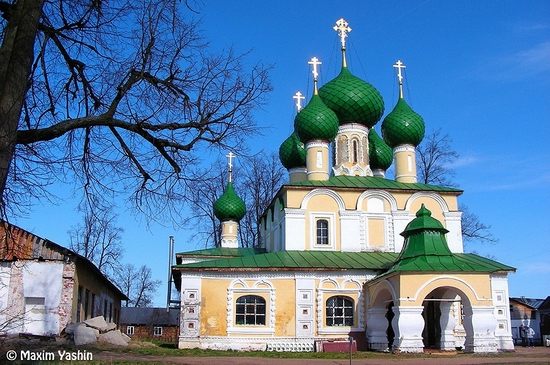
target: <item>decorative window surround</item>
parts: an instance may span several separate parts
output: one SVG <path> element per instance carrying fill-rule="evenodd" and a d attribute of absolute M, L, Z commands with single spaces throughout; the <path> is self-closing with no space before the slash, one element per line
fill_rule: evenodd
<path fill-rule="evenodd" d="M 317 309 L 317 326 L 319 335 L 342 334 L 346 334 L 350 332 L 362 331 L 365 327 L 365 317 L 363 309 L 365 304 L 364 294 L 362 289 L 362 285 L 359 281 L 352 279 L 346 279 L 341 285 L 336 281 L 332 279 L 325 279 L 320 281 L 317 290 L 317 297 L 316 301 Z M 349 326 L 326 326 L 325 321 L 326 312 L 325 307 L 325 301 L 324 294 L 329 294 L 332 296 L 349 296 L 355 303 L 354 319 L 356 319 L 357 327 Z M 327 282 L 335 284 L 336 288 L 323 288 L 323 284 Z M 356 285 L 356 289 L 344 289 L 347 283 L 352 283 Z M 356 294 L 357 300 L 353 299 Z"/>
<path fill-rule="evenodd" d="M 310 212 L 310 225 L 309 223 L 310 230 L 310 240 L 309 250 L 328 250 L 332 251 L 336 249 L 336 218 L 334 213 L 318 212 Z M 328 220 L 328 244 L 317 244 L 317 220 Z"/>
<path fill-rule="evenodd" d="M 242 279 L 235 279 L 229 286 L 227 290 L 227 334 L 269 334 L 273 335 L 275 332 L 275 288 L 270 282 L 263 280 L 256 281 L 250 288 Z M 260 295 L 263 294 L 268 294 L 266 300 L 266 326 L 235 325 L 235 307 L 236 298 L 245 295 Z"/>

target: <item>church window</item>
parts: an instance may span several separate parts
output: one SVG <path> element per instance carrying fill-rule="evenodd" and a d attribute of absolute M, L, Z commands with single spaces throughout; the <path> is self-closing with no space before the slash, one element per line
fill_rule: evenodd
<path fill-rule="evenodd" d="M 265 299 L 259 296 L 253 295 L 246 295 L 238 298 L 236 302 L 236 325 L 266 325 L 266 303 Z"/>
<path fill-rule="evenodd" d="M 328 225 L 329 224 L 328 220 L 324 219 L 320 219 L 316 221 L 317 229 L 317 244 L 329 245 Z"/>
<path fill-rule="evenodd" d="M 359 148 L 358 147 L 358 141 L 354 139 L 353 141 L 352 139 L 352 163 L 357 163 L 358 161 Z"/>
<path fill-rule="evenodd" d="M 354 303 L 352 299 L 348 297 L 342 296 L 335 296 L 330 298 L 326 302 L 326 326 L 354 326 Z"/>

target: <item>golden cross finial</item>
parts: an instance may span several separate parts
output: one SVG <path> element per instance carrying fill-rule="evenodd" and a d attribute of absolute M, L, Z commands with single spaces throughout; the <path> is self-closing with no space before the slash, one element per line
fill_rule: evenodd
<path fill-rule="evenodd" d="M 345 49 L 345 38 L 347 37 L 347 33 L 351 32 L 352 29 L 349 27 L 347 21 L 346 21 L 342 18 L 337 21 L 335 26 L 332 28 L 336 31 L 337 31 L 341 41 L 342 47 L 342 49 Z"/>

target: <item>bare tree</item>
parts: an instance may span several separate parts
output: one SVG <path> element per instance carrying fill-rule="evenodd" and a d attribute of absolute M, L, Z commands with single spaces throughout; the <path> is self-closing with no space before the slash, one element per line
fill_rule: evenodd
<path fill-rule="evenodd" d="M 259 229 L 258 222 L 261 215 L 265 211 L 286 177 L 286 172 L 279 161 L 278 155 L 274 153 L 268 154 L 263 151 L 253 156 L 238 155 L 238 167 L 233 170 L 233 181 L 235 192 L 245 202 L 246 213 L 239 225 L 239 244 L 243 247 L 259 247 Z M 204 247 L 216 247 L 220 244 L 221 226 L 213 211 L 214 202 L 222 195 L 227 183 L 227 168 L 223 160 L 218 160 L 212 165 L 211 169 L 193 183 L 194 189 L 189 189 L 188 202 L 191 212 L 191 216 L 188 220 L 188 224 L 192 224 L 196 228 L 194 237 L 204 243 Z"/>
<path fill-rule="evenodd" d="M 247 67 L 247 54 L 237 55 L 231 50 L 210 54 L 197 22 L 191 19 L 188 4 L 173 0 L 123 0 L 107 1 L 61 0 L 14 0 L 0 1 L 2 45 L 0 49 L 0 194 L 3 211 L 13 214 L 38 198 L 49 197 L 43 187 L 58 181 L 74 184 L 84 192 L 98 198 L 119 193 L 127 194 L 136 209 L 159 219 L 173 207 L 178 207 L 186 192 L 186 172 L 199 158 L 193 151 L 211 146 L 225 148 L 242 144 L 244 139 L 257 131 L 252 112 L 264 102 L 264 96 L 271 88 L 267 68 L 260 64 Z"/>
<path fill-rule="evenodd" d="M 417 169 L 420 183 L 431 184 L 454 187 L 458 186 L 451 179 L 456 175 L 451 166 L 460 155 L 451 148 L 452 140 L 448 134 L 442 135 L 441 129 L 437 129 L 428 135 L 417 149 L 419 158 L 417 162 Z M 491 227 L 484 224 L 479 220 L 478 216 L 470 212 L 467 206 L 461 204 L 459 208 L 462 212 L 462 236 L 465 243 L 477 241 L 484 243 L 495 243 L 499 241 L 494 237 L 490 231 Z"/>
<path fill-rule="evenodd" d="M 70 237 L 70 249 L 83 256 L 95 264 L 102 273 L 109 277 L 119 268 L 123 253 L 122 238 L 123 229 L 116 226 L 116 215 L 112 213 L 112 210 L 105 209 L 101 209 L 97 211 L 87 206 L 84 210 L 83 222 L 71 228 L 68 233 Z"/>
<path fill-rule="evenodd" d="M 153 305 L 153 298 L 161 283 L 161 280 L 152 280 L 152 272 L 150 268 L 144 265 L 138 268 L 131 264 L 125 264 L 116 272 L 116 280 L 121 290 L 129 299 L 126 303 L 126 306 L 135 307 L 147 307 Z"/>
<path fill-rule="evenodd" d="M 479 242 L 493 243 L 497 243 L 498 239 L 494 237 L 490 231 L 491 227 L 484 224 L 480 221 L 477 215 L 471 212 L 467 206 L 461 204 L 459 208 L 462 212 L 462 236 L 465 243 L 480 241 Z"/>
<path fill-rule="evenodd" d="M 419 158 L 417 163 L 418 167 L 418 178 L 419 182 L 427 184 L 435 184 L 443 186 L 454 186 L 453 180 L 455 173 L 450 166 L 459 156 L 457 152 L 451 149 L 452 140 L 448 134 L 442 135 L 441 129 L 437 129 L 427 136 L 417 149 L 417 153 Z"/>
<path fill-rule="evenodd" d="M 287 172 L 281 164 L 277 153 L 268 154 L 262 152 L 248 159 L 243 167 L 243 175 L 239 179 L 241 196 L 245 202 L 247 208 L 247 212 L 240 223 L 240 242 L 243 247 L 259 247 L 260 243 L 260 227 L 258 223 L 261 216 L 266 210 L 287 177 Z"/>

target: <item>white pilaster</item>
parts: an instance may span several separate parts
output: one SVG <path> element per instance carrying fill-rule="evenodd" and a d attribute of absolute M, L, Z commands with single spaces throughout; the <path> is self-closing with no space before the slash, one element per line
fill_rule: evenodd
<path fill-rule="evenodd" d="M 306 219 L 306 210 L 302 209 L 284 208 L 285 219 L 285 229 L 283 247 L 284 250 L 306 250 L 306 229 L 305 225 Z"/>
<path fill-rule="evenodd" d="M 393 232 L 395 252 L 401 252 L 404 242 L 404 237 L 399 234 L 404 231 L 407 225 L 413 217 L 409 213 L 408 211 L 392 211 L 393 222 L 393 226 L 394 232 Z"/>
<path fill-rule="evenodd" d="M 424 307 L 422 306 L 394 306 L 393 309 L 395 315 L 392 321 L 392 325 L 395 335 L 393 347 L 394 349 L 398 349 L 402 352 L 415 353 L 422 353 L 424 347 L 422 333 L 425 323 L 422 314 Z"/>
<path fill-rule="evenodd" d="M 454 253 L 463 253 L 464 251 L 462 236 L 461 220 L 462 212 L 444 212 L 445 226 L 450 232 L 446 234 L 446 238 L 448 245 L 449 249 Z"/>
<path fill-rule="evenodd" d="M 453 308 L 454 302 L 440 302 L 440 310 L 441 314 L 440 319 L 441 336 L 440 341 L 440 346 L 441 350 L 455 350 L 456 345 L 455 342 L 455 333 L 454 331 L 457 324 L 457 320 L 453 314 Z"/>
<path fill-rule="evenodd" d="M 381 351 L 385 351 L 389 349 L 388 342 L 387 334 L 386 332 L 388 328 L 388 321 L 386 317 L 387 309 L 385 308 L 372 308 L 367 310 L 367 320 L 366 333 L 368 346 L 370 350 Z"/>
<path fill-rule="evenodd" d="M 341 238 L 340 236 L 341 244 L 341 251 L 346 252 L 361 252 L 361 247 L 365 245 L 365 231 L 361 232 L 361 213 L 356 211 L 340 211 L 340 225 Z"/>
<path fill-rule="evenodd" d="M 465 352 L 482 353 L 497 352 L 498 348 L 495 333 L 497 326 L 497 322 L 494 313 L 494 306 L 472 306 L 470 307 L 464 306 L 464 326 L 466 333 Z"/>

